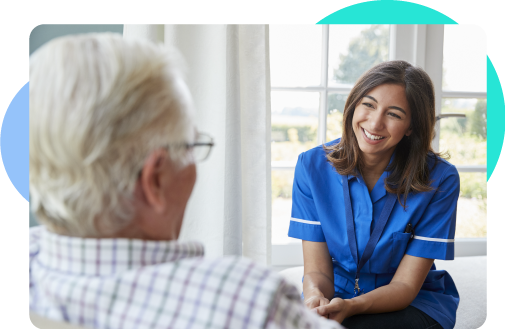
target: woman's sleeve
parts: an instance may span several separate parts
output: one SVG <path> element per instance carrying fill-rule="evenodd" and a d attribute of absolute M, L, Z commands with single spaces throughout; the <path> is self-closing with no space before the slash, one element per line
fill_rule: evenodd
<path fill-rule="evenodd" d="M 309 160 L 306 154 L 302 153 L 298 158 L 297 164 L 295 168 L 295 172 L 292 195 L 292 209 L 291 218 L 288 236 L 304 240 L 318 242 L 326 242 L 319 219 L 310 186 L 310 177 L 306 169 L 306 165 L 304 162 Z"/>
<path fill-rule="evenodd" d="M 449 260 L 454 260 L 454 239 L 456 222 L 457 204 L 460 191 L 460 182 L 459 175 L 455 167 L 451 165 L 445 171 L 440 179 L 440 183 L 437 189 L 434 193 L 432 198 L 427 208 L 414 229 L 414 238 L 409 244 L 406 253 L 412 256 L 434 259 Z"/>

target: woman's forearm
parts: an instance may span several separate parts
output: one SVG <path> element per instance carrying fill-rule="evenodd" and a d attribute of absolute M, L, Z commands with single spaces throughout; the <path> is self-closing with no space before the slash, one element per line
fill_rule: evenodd
<path fill-rule="evenodd" d="M 334 287 L 332 278 L 330 278 L 322 273 L 318 272 L 313 272 L 304 274 L 303 286 L 304 298 L 307 299 L 313 296 L 322 296 L 330 300 L 333 298 L 334 292 Z"/>
<path fill-rule="evenodd" d="M 397 311 L 406 308 L 415 298 L 418 292 L 412 287 L 402 282 L 391 282 L 389 285 L 383 286 L 363 295 L 351 299 L 345 300 L 349 305 L 349 310 L 347 316 L 366 313 L 381 313 Z"/>

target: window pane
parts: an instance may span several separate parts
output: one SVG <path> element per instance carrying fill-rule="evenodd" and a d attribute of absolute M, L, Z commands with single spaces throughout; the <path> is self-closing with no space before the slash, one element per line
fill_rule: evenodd
<path fill-rule="evenodd" d="M 454 25 L 445 25 L 444 30 L 443 77 L 443 90 L 451 91 L 463 91 L 486 92 L 486 67 L 487 63 L 486 58 L 486 47 L 485 34 L 483 30 L 476 26 Z"/>
<path fill-rule="evenodd" d="M 447 151 L 451 157 L 449 161 L 454 164 L 464 165 L 477 164 L 483 165 L 486 164 L 487 132 L 487 107 L 485 99 L 442 99 L 442 113 L 462 113 L 466 114 L 466 118 L 447 118 L 441 119 L 440 126 L 440 151 Z"/>
<path fill-rule="evenodd" d="M 311 148 L 316 146 L 318 118 L 319 96 L 319 92 L 293 92 L 273 91 L 271 95 L 272 108 L 271 155 L 271 161 L 291 161 L 296 162 L 299 154 Z"/>
<path fill-rule="evenodd" d="M 321 60 L 322 38 L 322 25 L 269 25 L 270 52 L 270 63 L 271 85 L 288 87 L 319 86 L 321 79 Z"/>
<path fill-rule="evenodd" d="M 291 216 L 292 196 L 292 188 L 294 176 L 294 170 L 272 170 L 272 229 L 272 244 L 287 244 L 291 242 L 299 242 L 298 239 L 289 238 L 288 235 L 289 224 Z"/>
<path fill-rule="evenodd" d="M 486 219 L 487 199 L 486 173 L 460 173 L 461 189 L 460 196 L 458 203 L 456 234 L 456 238 L 469 237 L 486 237 L 487 233 L 487 223 Z M 294 170 L 272 170 L 272 244 L 286 244 L 298 241 L 287 236 L 291 214 L 292 198 L 292 187 L 294 176 Z"/>
<path fill-rule="evenodd" d="M 457 212 L 456 237 L 486 237 L 487 233 L 487 224 L 486 220 L 487 208 L 487 196 L 486 173 L 460 173 L 460 182 L 461 189 Z"/>
<path fill-rule="evenodd" d="M 348 94 L 336 93 L 331 93 L 328 95 L 327 108 L 327 123 L 326 142 L 331 141 L 336 139 L 342 136 L 343 113 L 346 100 L 347 100 Z"/>
<path fill-rule="evenodd" d="M 343 86 L 352 86 L 358 78 L 360 76 L 374 65 L 388 60 L 389 56 L 389 25 L 330 25 L 329 32 L 329 54 L 328 81 L 329 85 L 334 87 Z"/>

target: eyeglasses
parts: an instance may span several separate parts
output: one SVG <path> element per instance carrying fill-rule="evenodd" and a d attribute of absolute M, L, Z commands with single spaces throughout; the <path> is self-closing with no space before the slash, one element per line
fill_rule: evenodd
<path fill-rule="evenodd" d="M 201 162 L 207 159 L 214 144 L 213 138 L 209 135 L 204 133 L 197 133 L 194 143 L 190 144 L 180 143 L 182 144 L 170 144 L 165 147 L 166 149 L 177 153 L 190 151 L 192 154 L 195 162 Z M 178 155 L 182 156 L 181 154 Z"/>
<path fill-rule="evenodd" d="M 197 133 L 196 139 L 194 143 L 185 145 L 186 149 L 193 151 L 193 155 L 196 162 L 201 162 L 207 159 L 210 154 L 211 150 L 214 145 L 213 139 L 210 135 L 203 133 Z"/>
<path fill-rule="evenodd" d="M 210 135 L 203 133 L 197 133 L 197 135 L 194 143 L 190 144 L 175 144 L 167 146 L 166 145 L 166 149 L 172 149 L 176 151 L 183 150 L 188 151 L 192 151 L 193 156 L 195 162 L 201 162 L 207 159 L 210 154 L 211 150 L 214 145 L 213 139 Z M 142 168 L 138 173 L 139 178 L 142 174 Z"/>

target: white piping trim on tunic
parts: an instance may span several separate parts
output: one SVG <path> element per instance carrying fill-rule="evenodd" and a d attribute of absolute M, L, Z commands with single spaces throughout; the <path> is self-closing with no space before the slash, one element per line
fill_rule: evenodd
<path fill-rule="evenodd" d="M 424 240 L 427 241 L 440 242 L 451 243 L 455 241 L 454 239 L 447 239 L 433 238 L 417 236 L 415 234 L 414 239 Z"/>
<path fill-rule="evenodd" d="M 316 225 L 320 225 L 322 224 L 318 221 L 312 221 L 300 219 L 295 218 L 291 218 L 291 222 L 292 221 L 308 224 Z"/>

